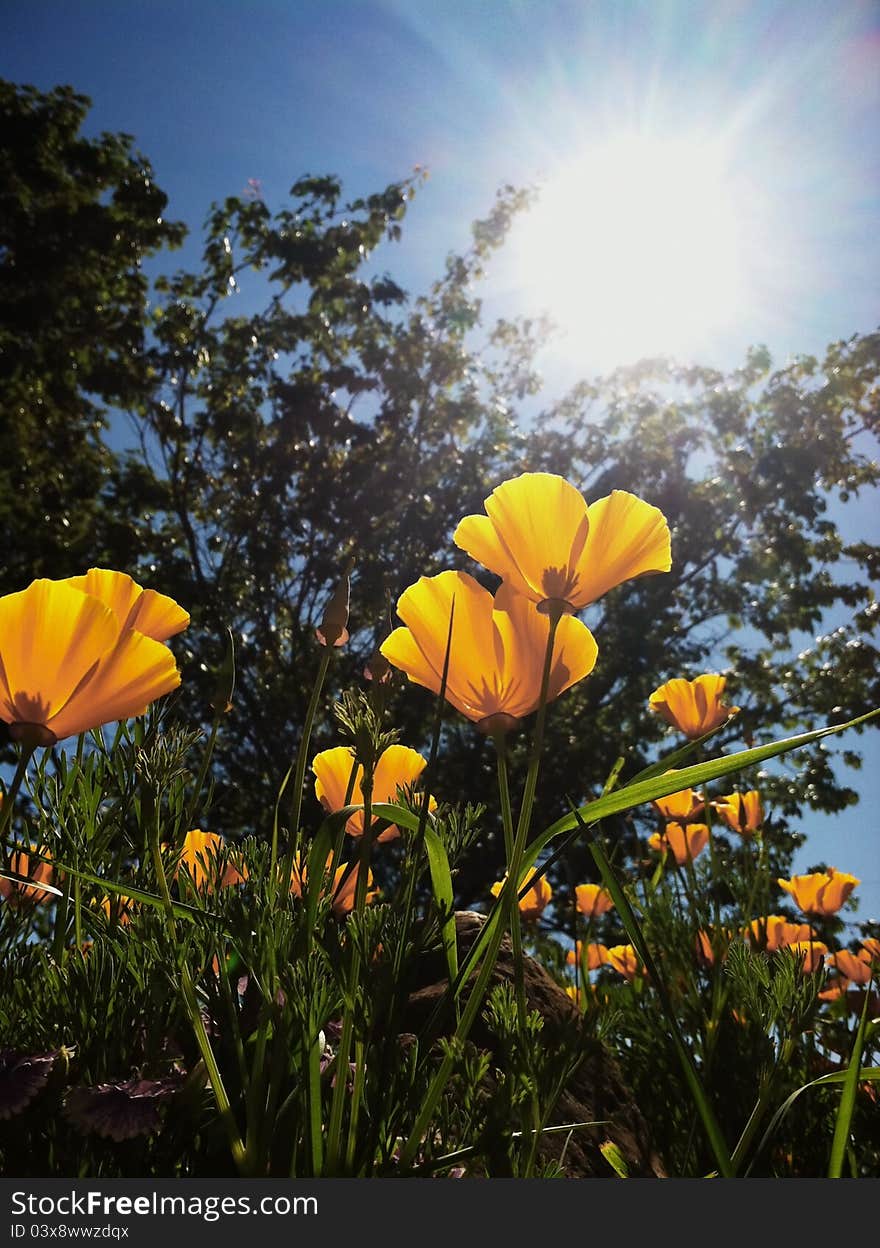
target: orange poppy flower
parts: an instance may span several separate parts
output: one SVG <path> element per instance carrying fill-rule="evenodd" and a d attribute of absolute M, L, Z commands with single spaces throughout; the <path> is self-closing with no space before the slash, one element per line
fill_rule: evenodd
<path fill-rule="evenodd" d="M 831 1002 L 836 1000 L 845 995 L 850 986 L 849 981 L 840 975 L 835 975 L 830 977 L 826 980 L 824 988 L 817 994 L 820 1000 Z"/>
<path fill-rule="evenodd" d="M 122 630 L 134 630 L 161 643 L 184 630 L 190 624 L 190 615 L 171 598 L 151 589 L 145 590 L 127 574 L 106 569 L 92 568 L 84 575 L 67 578 L 61 582 L 97 598 L 113 610 Z"/>
<path fill-rule="evenodd" d="M 873 961 L 880 962 L 880 939 L 869 937 L 861 940 L 862 950 L 858 956 L 866 959 L 869 963 Z"/>
<path fill-rule="evenodd" d="M 455 605 L 446 692 L 447 700 L 484 732 L 506 730 L 538 707 L 550 622 L 537 611 L 533 603 L 503 584 L 494 597 L 467 573 L 448 571 L 432 577 L 423 577 L 400 596 L 396 610 L 406 626 L 395 629 L 379 648 L 383 656 L 415 682 L 439 693 L 453 601 Z M 578 619 L 561 619 L 556 636 L 547 696 L 550 701 L 593 670 L 598 652 L 593 635 Z"/>
<path fill-rule="evenodd" d="M 607 948 L 607 964 L 629 981 L 633 981 L 637 977 L 645 978 L 645 971 L 633 946 L 629 944 L 624 944 Z"/>
<path fill-rule="evenodd" d="M 655 810 L 666 820 L 678 823 L 686 823 L 691 822 L 704 810 L 705 802 L 702 796 L 692 789 L 688 788 L 672 794 L 656 799 L 651 803 Z"/>
<path fill-rule="evenodd" d="M 113 721 L 141 715 L 154 700 L 178 687 L 181 677 L 169 648 L 137 631 L 122 628 L 113 609 L 94 596 L 63 582 L 39 579 L 23 591 L 0 597 L 0 718 L 9 723 L 11 737 L 48 747 L 63 739 Z"/>
<path fill-rule="evenodd" d="M 347 864 L 340 864 L 334 873 L 331 908 L 335 917 L 341 918 L 351 912 L 354 906 L 357 882 L 360 866 L 358 862 L 347 876 L 349 869 Z M 300 859 L 297 855 L 291 876 L 290 891 L 296 898 L 301 898 L 307 881 L 307 870 L 305 866 L 300 867 Z M 368 869 L 367 884 L 368 889 L 365 899 L 367 904 L 373 903 L 379 895 L 378 889 L 373 888 L 373 873 Z M 329 872 L 333 857 L 332 853 L 326 858 L 325 875 Z"/>
<path fill-rule="evenodd" d="M 614 903 L 608 891 L 600 885 L 591 883 L 577 886 L 575 890 L 576 896 L 576 905 L 579 912 L 588 918 L 597 917 L 609 911 L 614 907 Z"/>
<path fill-rule="evenodd" d="M 739 711 L 739 707 L 730 707 L 723 704 L 721 698 L 726 682 L 726 677 L 715 674 L 703 674 L 692 680 L 675 678 L 658 687 L 649 697 L 649 708 L 691 739 L 695 739 L 725 723 L 728 718 Z"/>
<path fill-rule="evenodd" d="M 815 971 L 823 965 L 825 956 L 828 952 L 827 945 L 819 941 L 806 940 L 793 942 L 787 947 L 797 954 L 802 956 L 804 960 L 802 969 L 804 973 L 810 973 Z"/>
<path fill-rule="evenodd" d="M 617 490 L 588 506 L 581 492 L 559 475 L 533 471 L 501 483 L 485 501 L 486 515 L 469 515 L 460 522 L 453 536 L 454 543 L 545 612 L 553 605 L 567 614 L 585 607 L 622 582 L 651 573 L 669 572 L 672 563 L 669 527 L 661 511 L 628 492 Z"/>
<path fill-rule="evenodd" d="M 387 747 L 378 760 L 375 768 L 372 801 L 386 803 L 396 801 L 398 788 L 407 788 L 413 785 L 427 765 L 427 760 L 416 751 L 397 744 Z M 313 758 L 312 767 L 315 774 L 315 794 L 325 810 L 332 813 L 343 808 L 355 756 L 352 748 L 343 746 L 320 752 Z M 364 828 L 364 811 L 353 813 L 346 823 L 346 830 L 354 837 L 362 836 Z M 358 763 L 349 804 L 362 804 L 363 767 Z M 375 839 L 380 843 L 396 839 L 400 834 L 398 826 L 392 824 Z M 437 806 L 431 798 L 432 808 Z"/>
<path fill-rule="evenodd" d="M 712 807 L 732 831 L 740 833 L 744 837 L 750 837 L 762 827 L 764 818 L 761 796 L 758 791 L 752 790 L 745 793 L 736 792 L 711 803 Z"/>
<path fill-rule="evenodd" d="M 350 635 L 347 627 L 349 612 L 349 578 L 346 573 L 331 595 L 325 607 L 321 624 L 315 631 L 320 644 L 325 646 L 341 647 L 348 642 Z"/>
<path fill-rule="evenodd" d="M 647 839 L 649 847 L 656 852 L 663 852 L 668 849 L 672 851 L 678 865 L 683 865 L 689 860 L 693 860 L 708 846 L 709 836 L 708 825 L 695 823 L 685 824 L 674 822 L 668 822 L 663 833 L 655 833 Z"/>
<path fill-rule="evenodd" d="M 566 957 L 567 964 L 571 965 L 580 963 L 585 950 L 587 961 L 587 971 L 593 971 L 608 962 L 608 949 L 604 944 L 593 942 L 588 943 L 585 948 L 579 940 L 574 950 L 568 950 Z"/>
<path fill-rule="evenodd" d="M 810 925 L 794 923 L 780 915 L 769 915 L 752 921 L 744 933 L 754 945 L 764 948 L 769 953 L 798 942 L 809 941 L 811 934 Z"/>
<path fill-rule="evenodd" d="M 870 982 L 872 975 L 870 954 L 865 949 L 856 954 L 848 950 L 842 950 L 828 955 L 828 964 L 836 969 L 847 982 L 847 986 L 853 984 L 864 986 Z"/>
<path fill-rule="evenodd" d="M 698 960 L 709 966 L 714 964 L 716 956 L 716 950 L 720 952 L 722 961 L 726 958 L 730 942 L 733 936 L 732 932 L 726 929 L 705 929 L 699 931 L 697 935 L 696 948 Z"/>
<path fill-rule="evenodd" d="M 777 879 L 778 885 L 785 891 L 792 895 L 797 905 L 803 912 L 827 916 L 838 912 L 860 880 L 852 875 L 839 872 L 829 867 L 827 872 L 823 872 L 794 876 L 789 880 Z"/>
<path fill-rule="evenodd" d="M 529 890 L 519 898 L 518 904 L 521 916 L 525 919 L 530 920 L 537 919 L 546 907 L 552 897 L 552 889 L 545 876 L 541 876 Z M 492 884 L 490 891 L 495 898 L 499 897 L 505 881 L 500 881 Z M 534 878 L 536 872 L 533 867 L 521 882 L 520 888 Z"/>
<path fill-rule="evenodd" d="M 32 881 L 30 884 L 0 876 L 0 898 L 14 905 L 30 904 L 37 905 L 52 900 L 54 894 L 38 885 L 53 883 L 51 863 L 36 859 L 31 864 L 30 853 L 39 853 L 47 857 L 51 857 L 47 849 L 39 849 L 31 844 L 29 851 L 23 848 L 17 850 L 10 855 L 7 866 L 9 870 Z"/>
<path fill-rule="evenodd" d="M 246 879 L 247 871 L 243 864 L 241 870 L 228 861 L 221 871 L 218 856 L 226 843 L 218 834 L 202 832 L 199 828 L 187 832 L 175 872 L 175 879 L 181 865 L 186 866 L 196 890 L 212 892 L 217 887 L 225 887 L 241 883 Z"/>

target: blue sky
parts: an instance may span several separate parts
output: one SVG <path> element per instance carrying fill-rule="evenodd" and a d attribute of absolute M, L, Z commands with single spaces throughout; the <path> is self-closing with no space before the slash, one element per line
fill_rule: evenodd
<path fill-rule="evenodd" d="M 621 132 L 685 141 L 718 155 L 737 230 L 739 270 L 749 278 L 742 306 L 714 310 L 681 341 L 680 354 L 725 368 L 739 364 L 748 345 L 764 341 L 780 364 L 793 352 L 820 352 L 829 341 L 876 328 L 880 320 L 880 7 L 865 0 L 784 2 L 657 0 L 362 0 L 82 0 L 1 4 L 0 76 L 46 89 L 65 81 L 94 100 L 88 129 L 128 130 L 154 165 L 157 181 L 170 196 L 169 215 L 198 229 L 212 200 L 240 192 L 256 177 L 269 204 L 279 206 L 291 184 L 304 173 L 337 173 L 351 198 L 406 176 L 415 165 L 428 166 L 430 178 L 410 208 L 402 242 L 376 259 L 416 293 L 440 272 L 446 253 L 467 246 L 470 221 L 486 213 L 500 184 L 552 181 Z M 804 822 L 811 839 L 796 865 L 823 858 L 862 877 L 860 917 L 880 917 L 879 749 L 872 747 L 866 770 L 853 779 L 867 799 L 852 813 Z M 602 348 L 586 322 L 572 323 L 542 361 L 549 392 L 614 362 L 621 338 Z M 533 313 L 555 294 L 524 270 L 514 248 L 488 277 L 487 310 Z M 867 499 L 856 514 L 862 537 L 878 540 L 876 503 Z M 584 181 L 585 221 L 595 191 Z"/>

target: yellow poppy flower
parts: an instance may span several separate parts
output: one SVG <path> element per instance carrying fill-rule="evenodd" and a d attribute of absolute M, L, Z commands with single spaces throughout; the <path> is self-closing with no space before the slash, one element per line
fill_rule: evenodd
<path fill-rule="evenodd" d="M 717 948 L 723 961 L 726 957 L 733 933 L 727 929 L 721 929 L 702 929 L 697 933 L 696 948 L 698 961 L 710 966 L 714 964 Z"/>
<path fill-rule="evenodd" d="M 575 949 L 567 951 L 566 960 L 569 965 L 580 963 L 585 951 L 587 962 L 587 971 L 593 971 L 608 962 L 608 950 L 605 945 L 597 942 L 589 942 L 584 949 L 582 942 L 578 941 Z"/>
<path fill-rule="evenodd" d="M 576 905 L 579 912 L 588 918 L 600 916 L 613 908 L 614 903 L 609 893 L 601 885 L 590 883 L 577 886 L 575 890 L 576 898 Z"/>
<path fill-rule="evenodd" d="M 720 815 L 731 830 L 739 833 L 744 837 L 750 837 L 762 827 L 764 818 L 760 792 L 752 790 L 745 793 L 736 792 L 711 803 L 714 810 Z"/>
<path fill-rule="evenodd" d="M 143 715 L 150 703 L 180 685 L 180 674 L 168 647 L 134 630 L 122 630 L 114 611 L 94 596 L 62 582 L 39 579 L 23 591 L 0 597 L 0 718 L 9 723 L 11 737 L 45 746 L 112 721 Z"/>
<path fill-rule="evenodd" d="M 30 852 L 24 848 L 17 850 L 10 855 L 8 862 L 8 869 L 33 882 L 29 884 L 0 876 L 0 898 L 12 905 L 32 904 L 37 905 L 52 900 L 53 894 L 38 885 L 53 883 L 52 877 L 53 871 L 50 863 L 39 859 L 30 860 L 30 853 L 40 853 L 49 858 L 48 850 L 30 846 Z"/>
<path fill-rule="evenodd" d="M 648 840 L 649 847 L 657 852 L 663 852 L 668 849 L 672 850 L 678 865 L 683 865 L 689 860 L 693 860 L 706 848 L 709 838 L 709 830 L 706 824 L 668 822 L 663 833 L 654 833 Z"/>
<path fill-rule="evenodd" d="M 84 575 L 67 578 L 61 582 L 97 598 L 113 610 L 122 630 L 133 630 L 162 643 L 183 630 L 190 624 L 190 615 L 171 598 L 151 589 L 145 590 L 127 574 L 106 569 L 92 568 Z"/>
<path fill-rule="evenodd" d="M 378 760 L 375 768 L 372 801 L 377 804 L 395 802 L 398 788 L 407 788 L 415 783 L 427 764 L 427 760 L 415 750 L 397 744 L 387 747 Z M 349 747 L 336 747 L 316 754 L 311 766 L 315 774 L 315 793 L 325 810 L 332 812 L 343 808 L 354 759 L 354 751 Z M 346 830 L 354 837 L 362 836 L 364 828 L 364 811 L 353 813 L 346 823 Z M 349 804 L 363 803 L 363 767 L 358 764 Z M 381 843 L 396 839 L 400 834 L 398 826 L 393 824 L 381 832 L 376 840 Z M 437 805 L 432 797 L 430 804 L 433 809 Z"/>
<path fill-rule="evenodd" d="M 810 925 L 794 923 L 780 915 L 769 915 L 752 921 L 743 934 L 755 945 L 765 949 L 769 953 L 796 943 L 809 940 L 811 935 Z"/>
<path fill-rule="evenodd" d="M 415 683 L 439 693 L 453 601 L 455 605 L 446 693 L 447 700 L 484 732 L 509 728 L 538 707 L 550 621 L 538 613 L 532 602 L 503 584 L 494 597 L 467 573 L 447 571 L 432 577 L 423 577 L 401 595 L 396 610 L 406 626 L 395 629 L 379 648 L 383 656 Z M 598 649 L 590 631 L 577 619 L 563 618 L 557 630 L 548 689 L 549 701 L 594 670 Z"/>
<path fill-rule="evenodd" d="M 334 874 L 331 909 L 335 917 L 340 918 L 351 912 L 354 906 L 357 882 L 360 866 L 358 862 L 350 872 L 347 864 L 339 865 Z M 300 865 L 300 859 L 297 855 L 291 876 L 290 891 L 296 898 L 301 898 L 307 881 L 307 868 Z M 376 900 L 379 895 L 378 889 L 373 888 L 373 873 L 368 869 L 368 889 L 365 900 L 368 905 Z M 325 875 L 329 872 L 333 857 L 332 853 L 326 858 Z"/>
<path fill-rule="evenodd" d="M 827 873 L 816 873 L 794 876 L 789 880 L 777 879 L 780 888 L 792 895 L 797 905 L 803 912 L 827 916 L 838 912 L 860 880 L 849 874 L 838 872 L 833 868 L 829 868 Z"/>
<path fill-rule="evenodd" d="M 665 820 L 680 823 L 692 822 L 704 809 L 705 803 L 702 796 L 693 789 L 689 788 L 654 800 L 651 805 Z"/>
<path fill-rule="evenodd" d="M 521 916 L 525 919 L 530 920 L 537 919 L 546 907 L 552 897 L 552 889 L 545 876 L 541 876 L 529 890 L 519 898 L 518 904 Z M 498 898 L 504 885 L 504 880 L 492 884 L 490 891 L 494 897 Z M 532 868 L 521 882 L 520 889 L 535 877 L 536 871 Z"/>
<path fill-rule="evenodd" d="M 830 966 L 834 967 L 847 982 L 847 986 L 854 984 L 861 986 L 866 986 L 872 978 L 871 962 L 870 956 L 865 949 L 854 955 L 850 950 L 843 950 L 829 954 L 827 960 Z"/>
<path fill-rule="evenodd" d="M 653 573 L 668 572 L 671 567 L 670 532 L 662 512 L 632 494 L 618 490 L 588 506 L 581 492 L 559 475 L 533 471 L 501 483 L 484 502 L 487 514 L 464 517 L 452 537 L 455 544 L 545 611 L 555 608 L 569 614 L 586 606 L 623 581 Z"/>
<path fill-rule="evenodd" d="M 194 829 L 188 832 L 185 838 L 175 874 L 175 878 L 181 864 L 186 866 L 196 890 L 212 892 L 217 887 L 225 887 L 243 882 L 247 875 L 247 871 L 244 867 L 240 870 L 230 862 L 225 863 L 221 876 L 218 855 L 226 842 L 217 834 Z"/>
<path fill-rule="evenodd" d="M 738 712 L 740 708 L 725 706 L 720 700 L 727 680 L 724 676 L 708 673 L 691 680 L 676 677 L 654 690 L 649 699 L 649 708 L 692 740 L 724 724 L 730 716 Z"/>
<path fill-rule="evenodd" d="M 787 947 L 803 958 L 802 970 L 804 974 L 813 972 L 821 967 L 828 952 L 828 946 L 822 942 L 813 940 L 791 942 Z"/>
<path fill-rule="evenodd" d="M 607 956 L 606 961 L 616 971 L 629 981 L 633 980 L 637 977 L 646 978 L 646 974 L 634 947 L 630 944 L 625 944 L 609 947 L 606 952 Z"/>

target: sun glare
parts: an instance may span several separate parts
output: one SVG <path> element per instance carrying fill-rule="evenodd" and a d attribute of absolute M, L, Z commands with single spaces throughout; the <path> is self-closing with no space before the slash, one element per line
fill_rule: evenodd
<path fill-rule="evenodd" d="M 510 241 L 519 289 L 527 303 L 548 314 L 565 334 L 568 350 L 575 340 L 595 367 L 606 368 L 658 353 L 690 354 L 742 315 L 746 298 L 739 222 L 747 218 L 725 166 L 722 152 L 705 143 L 620 137 L 586 153 L 544 184 L 537 202 L 516 228 Z"/>

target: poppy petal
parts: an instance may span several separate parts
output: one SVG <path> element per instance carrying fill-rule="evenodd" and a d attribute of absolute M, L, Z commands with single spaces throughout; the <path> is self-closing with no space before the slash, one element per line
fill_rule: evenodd
<path fill-rule="evenodd" d="M 61 582 L 39 578 L 25 590 L 0 598 L 0 717 L 12 722 L 47 724 L 65 705 L 81 683 L 118 638 L 119 626 L 112 611 L 97 599 Z"/>
<path fill-rule="evenodd" d="M 66 705 L 47 725 L 60 740 L 106 723 L 142 715 L 152 702 L 179 686 L 181 679 L 173 654 L 165 645 L 130 630 L 122 634 L 116 644 L 101 658 L 92 674 L 80 684 Z"/>

